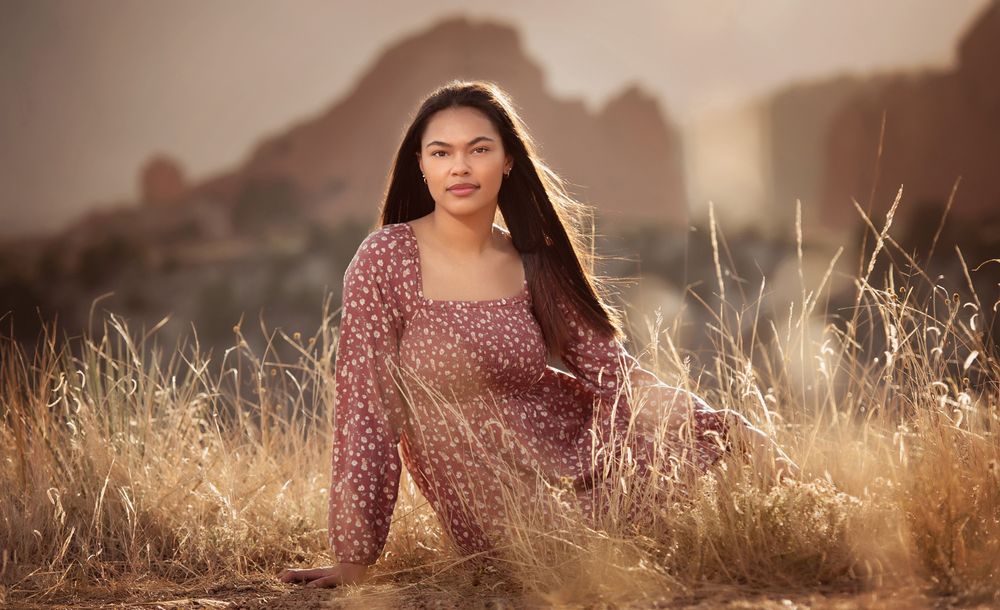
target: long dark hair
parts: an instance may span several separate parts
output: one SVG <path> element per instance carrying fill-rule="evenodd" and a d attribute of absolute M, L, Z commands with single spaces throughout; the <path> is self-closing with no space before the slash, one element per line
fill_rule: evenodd
<path fill-rule="evenodd" d="M 508 94 L 493 82 L 456 80 L 439 87 L 422 102 L 404 136 L 397 152 L 380 211 L 380 226 L 413 220 L 434 211 L 435 203 L 422 179 L 417 157 L 428 120 L 442 109 L 465 106 L 479 110 L 490 120 L 501 136 L 504 149 L 514 159 L 510 175 L 502 181 L 497 204 L 513 243 L 525 262 L 528 286 L 531 293 L 534 312 L 551 355 L 561 355 L 570 337 L 567 317 L 558 307 L 567 306 L 594 329 L 618 340 L 623 338 L 621 313 L 607 304 L 605 281 L 594 274 L 593 233 L 584 234 L 583 220 L 591 214 L 589 208 L 569 196 L 560 177 L 542 162 L 525 125 L 518 115 Z"/>

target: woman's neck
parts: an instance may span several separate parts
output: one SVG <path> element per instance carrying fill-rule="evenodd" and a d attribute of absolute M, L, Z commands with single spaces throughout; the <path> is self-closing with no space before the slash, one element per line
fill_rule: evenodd
<path fill-rule="evenodd" d="M 434 211 L 425 217 L 426 229 L 425 233 L 429 234 L 438 250 L 461 256 L 481 256 L 492 250 L 496 250 L 496 240 L 493 224 L 494 214 L 471 215 L 460 218 Z"/>

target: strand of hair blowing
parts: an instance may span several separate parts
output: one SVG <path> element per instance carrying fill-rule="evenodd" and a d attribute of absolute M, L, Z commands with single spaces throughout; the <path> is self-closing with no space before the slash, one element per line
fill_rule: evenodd
<path fill-rule="evenodd" d="M 512 172 L 502 182 L 498 196 L 499 210 L 511 235 L 513 244 L 524 260 L 534 312 L 551 355 L 560 356 L 569 340 L 571 328 L 561 306 L 576 312 L 594 328 L 618 339 L 623 337 L 621 314 L 608 304 L 607 280 L 594 275 L 593 228 L 591 208 L 573 199 L 566 191 L 563 180 L 540 159 L 530 135 L 509 97 L 498 85 L 487 81 L 465 81 L 455 80 L 435 89 L 421 104 L 403 137 L 390 172 L 376 227 L 413 220 L 434 211 L 435 202 L 421 179 L 417 157 L 426 125 L 434 114 L 446 108 L 466 106 L 479 110 L 492 122 L 501 136 L 505 151 L 513 157 Z M 582 230 L 585 219 L 591 219 L 589 234 Z"/>

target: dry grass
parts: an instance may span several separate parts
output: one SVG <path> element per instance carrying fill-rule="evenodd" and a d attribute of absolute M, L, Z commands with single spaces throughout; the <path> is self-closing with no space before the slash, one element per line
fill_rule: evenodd
<path fill-rule="evenodd" d="M 765 596 L 788 591 L 811 607 L 841 607 L 838 600 L 892 600 L 890 593 L 910 591 L 968 602 L 1000 601 L 1000 441 L 997 436 L 1000 369 L 984 343 L 983 308 L 974 292 L 953 295 L 919 272 L 897 286 L 902 274 L 891 269 L 877 289 L 870 278 L 877 258 L 891 247 L 891 212 L 882 230 L 870 225 L 876 245 L 856 277 L 856 305 L 847 318 L 819 310 L 837 261 L 823 278 L 801 278 L 802 297 L 789 305 L 786 320 L 764 323 L 759 309 L 765 287 L 738 307 L 724 290 L 721 256 L 713 231 L 720 298 L 710 327 L 717 355 L 696 378 L 675 338 L 677 327 L 656 330 L 642 357 L 661 378 L 687 386 L 712 404 L 733 407 L 771 434 L 806 471 L 802 482 L 776 484 L 768 468 L 735 459 L 688 486 L 684 495 L 637 489 L 620 495 L 600 527 L 587 527 L 552 490 L 540 489 L 536 501 L 562 516 L 556 527 L 542 523 L 527 505 L 511 503 L 510 537 L 497 562 L 479 562 L 457 555 L 405 472 L 386 552 L 366 585 L 287 597 L 291 587 L 276 584 L 271 576 L 286 565 L 330 563 L 325 546 L 330 413 L 337 328 L 330 310 L 312 338 L 267 332 L 268 349 L 255 355 L 237 326 L 234 347 L 210 358 L 195 343 L 160 352 L 153 333 L 133 333 L 121 319 L 109 315 L 99 336 L 59 342 L 51 330 L 31 356 L 6 338 L 0 350 L 0 548 L 0 603 L 32 604 L 180 599 L 174 606 L 199 606 L 198 598 L 230 599 L 237 606 L 306 604 L 333 597 L 374 607 L 459 605 L 470 598 L 495 601 L 496 607 L 546 604 L 639 606 L 714 603 L 738 608 L 742 598 L 788 607 Z M 629 502 L 646 502 L 649 517 L 639 522 L 621 518 Z"/>

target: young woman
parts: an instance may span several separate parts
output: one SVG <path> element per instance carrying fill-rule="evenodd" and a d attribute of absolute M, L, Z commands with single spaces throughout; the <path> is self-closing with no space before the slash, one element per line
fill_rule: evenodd
<path fill-rule="evenodd" d="M 525 127 L 506 94 L 491 82 L 455 82 L 435 90 L 422 104 L 399 147 L 381 212 L 381 226 L 364 240 L 345 272 L 340 336 L 335 367 L 334 439 L 329 514 L 329 540 L 339 564 L 322 568 L 284 571 L 279 578 L 321 587 L 358 582 L 383 551 L 396 498 L 402 461 L 459 549 L 469 553 L 490 549 L 499 535 L 504 506 L 543 483 L 569 490 L 586 516 L 603 511 L 603 476 L 614 459 L 629 455 L 633 476 L 701 474 L 728 450 L 734 427 L 752 430 L 756 445 L 770 441 L 733 412 L 712 409 L 692 393 L 662 383 L 624 350 L 620 315 L 607 305 L 576 221 L 580 207 L 566 193 L 559 178 L 539 160 Z M 549 358 L 560 358 L 572 375 L 548 365 Z M 498 208 L 510 233 L 494 224 Z M 773 446 L 790 471 L 795 466 Z"/>

